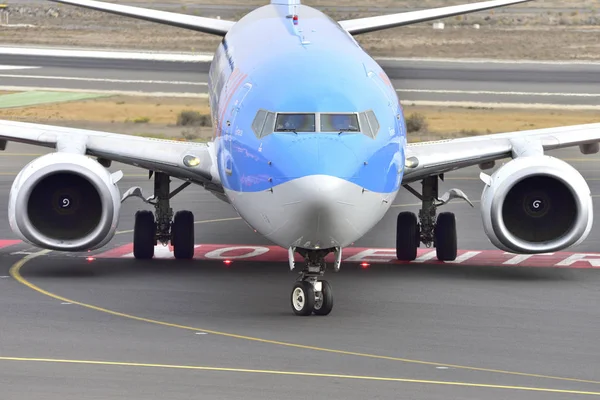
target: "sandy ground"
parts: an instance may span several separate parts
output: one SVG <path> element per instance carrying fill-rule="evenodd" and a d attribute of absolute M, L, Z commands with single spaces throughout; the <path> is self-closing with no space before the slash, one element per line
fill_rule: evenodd
<path fill-rule="evenodd" d="M 177 117 L 181 111 L 192 110 L 204 114 L 209 114 L 207 101 L 203 99 L 169 98 L 161 99 L 146 97 L 114 96 L 114 97 L 17 108 L 0 109 L 0 119 L 6 119 L 109 131 L 113 132 L 154 137 L 183 138 L 183 133 L 191 134 L 198 139 L 210 139 L 213 133 L 211 127 L 193 128 L 176 126 Z M 600 122 L 600 116 L 597 111 L 573 111 L 469 108 L 451 107 L 426 107 L 405 105 L 404 111 L 407 118 L 416 113 L 424 115 L 429 127 L 424 131 L 410 134 L 410 141 L 417 141 L 542 128 Z"/>
<path fill-rule="evenodd" d="M 411 57 L 456 57 L 555 60 L 580 59 L 600 59 L 600 15 L 597 1 L 585 0 L 573 0 L 567 1 L 547 0 L 533 2 L 507 8 L 448 18 L 444 30 L 433 30 L 430 23 L 356 36 L 359 41 L 372 55 Z M 179 51 L 213 52 L 219 42 L 219 38 L 189 31 L 126 18 L 48 2 L 25 0 L 9 4 L 9 23 L 14 27 L 0 27 L 0 45 L 45 45 Z M 314 0 L 303 3 L 323 7 L 324 11 L 337 20 L 390 13 L 405 8 L 421 8 L 460 4 L 463 0 L 377 0 L 367 3 L 350 0 L 337 1 L 333 6 L 331 0 Z M 137 3 L 141 6 L 212 17 L 225 12 L 223 18 L 238 19 L 247 12 L 244 7 L 215 11 L 191 1 L 154 0 L 129 0 L 128 3 Z M 223 8 L 241 1 L 204 0 L 203 4 L 218 4 Z M 246 7 L 262 5 L 268 2 L 251 0 L 243 3 Z M 479 24 L 481 29 L 474 29 L 473 24 Z"/>

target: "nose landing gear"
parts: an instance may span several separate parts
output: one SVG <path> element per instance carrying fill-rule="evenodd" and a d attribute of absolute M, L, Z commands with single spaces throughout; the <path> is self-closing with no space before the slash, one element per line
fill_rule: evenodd
<path fill-rule="evenodd" d="M 322 316 L 327 315 L 332 311 L 333 305 L 333 292 L 331 286 L 327 281 L 320 279 L 324 274 L 326 268 L 325 257 L 332 252 L 336 252 L 336 261 L 334 267 L 335 271 L 339 269 L 339 261 L 341 257 L 341 251 L 335 249 L 317 250 L 313 250 L 297 249 L 298 253 L 302 255 L 305 259 L 306 264 L 293 287 L 291 295 L 291 304 L 293 312 L 297 315 L 302 316 L 307 316 L 313 314 Z M 290 262 L 293 270 L 293 258 Z M 291 251 L 291 257 L 293 257 L 293 251 Z"/>

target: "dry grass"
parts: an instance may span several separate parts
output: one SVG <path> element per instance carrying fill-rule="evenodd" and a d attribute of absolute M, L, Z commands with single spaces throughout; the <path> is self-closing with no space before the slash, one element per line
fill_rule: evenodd
<path fill-rule="evenodd" d="M 113 97 L 65 103 L 6 109 L 0 109 L 0 119 L 7 119 L 100 130 L 129 134 L 157 137 L 181 137 L 185 129 L 176 125 L 178 115 L 182 111 L 191 109 L 203 114 L 209 114 L 207 99 L 164 98 L 117 96 Z M 467 136 L 481 134 L 536 129 L 560 126 L 600 122 L 600 113 L 596 111 L 558 110 L 493 109 L 449 107 L 428 107 L 404 105 L 405 117 L 415 113 L 422 114 L 427 122 L 427 131 L 410 134 L 410 141 Z M 212 127 L 197 128 L 197 137 L 208 138 L 212 137 Z M 144 117 L 149 118 L 147 123 L 134 123 Z"/>
<path fill-rule="evenodd" d="M 113 123 L 144 123 L 145 119 L 151 124 L 176 125 L 177 117 L 181 111 L 192 109 L 204 114 L 209 114 L 207 99 L 177 98 L 161 98 L 116 96 L 114 97 L 27 107 L 0 109 L 0 118 L 26 120 L 34 122 L 65 121 L 79 121 Z"/>
<path fill-rule="evenodd" d="M 430 107 L 404 106 L 405 116 L 415 113 L 424 115 L 428 124 L 428 132 L 437 136 L 443 136 L 450 137 L 477 134 L 496 133 L 547 128 L 561 126 L 600 122 L 600 115 L 599 111 L 575 110 L 568 110 L 564 111 L 548 110 L 500 109 L 480 109 L 449 107 Z"/>

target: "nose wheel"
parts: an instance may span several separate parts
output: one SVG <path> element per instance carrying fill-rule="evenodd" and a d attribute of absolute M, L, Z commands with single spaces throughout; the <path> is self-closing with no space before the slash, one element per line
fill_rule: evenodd
<path fill-rule="evenodd" d="M 324 275 L 325 267 L 325 263 L 324 258 L 329 252 L 317 251 L 299 251 L 306 257 L 306 265 L 300 274 L 298 281 L 294 284 L 291 294 L 291 304 L 293 312 L 297 315 L 302 316 L 307 316 L 312 314 L 322 316 L 328 315 L 333 310 L 333 293 L 330 283 L 324 280 L 318 280 Z"/>

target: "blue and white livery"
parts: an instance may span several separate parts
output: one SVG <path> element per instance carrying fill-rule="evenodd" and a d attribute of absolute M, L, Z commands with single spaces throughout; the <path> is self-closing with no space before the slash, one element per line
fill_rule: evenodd
<path fill-rule="evenodd" d="M 222 37 L 211 65 L 208 86 L 214 141 L 203 144 L 135 137 L 118 134 L 0 120 L 0 137 L 4 148 L 8 140 L 53 147 L 57 151 L 32 161 L 16 178 L 10 193 L 9 218 L 12 229 L 25 241 L 42 248 L 66 251 L 85 251 L 106 245 L 115 234 L 121 202 L 134 195 L 155 206 L 155 212 L 138 211 L 134 231 L 134 255 L 142 260 L 154 257 L 154 245 L 172 243 L 176 259 L 191 259 L 194 253 L 194 217 L 190 211 L 172 212 L 169 199 L 187 185 L 197 184 L 233 206 L 250 227 L 289 251 L 290 267 L 295 269 L 294 255 L 298 253 L 306 260 L 291 294 L 292 310 L 298 315 L 329 315 L 334 304 L 330 284 L 322 279 L 327 255 L 334 254 L 333 270 L 339 270 L 343 248 L 358 240 L 383 218 L 401 188 L 408 190 L 423 202 L 418 216 L 409 212 L 399 213 L 395 235 L 398 260 L 415 260 L 418 245 L 435 246 L 438 260 L 451 261 L 457 257 L 456 219 L 452 213 L 437 213 L 438 208 L 456 197 L 471 202 L 458 188 L 440 195 L 437 184 L 446 172 L 473 165 L 490 170 L 498 159 L 512 158 L 491 175 L 483 173 L 482 214 L 484 232 L 498 248 L 515 253 L 545 253 L 576 245 L 585 239 L 591 230 L 593 218 L 590 190 L 582 176 L 570 165 L 544 154 L 545 150 L 578 145 L 585 154 L 599 152 L 600 124 L 584 125 L 491 135 L 409 145 L 403 113 L 394 87 L 382 68 L 359 46 L 353 35 L 529 1 L 525 0 L 498 0 L 338 22 L 297 0 L 274 0 L 233 22 L 87 0 L 54 0 L 59 2 L 204 32 Z M 138 166 L 153 172 L 155 191 L 146 199 L 137 186 L 121 194 L 117 185 L 123 173 L 108 173 L 111 160 Z M 181 187 L 171 191 L 170 176 L 186 181 Z M 409 185 L 419 181 L 420 192 Z"/>

